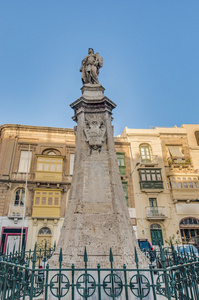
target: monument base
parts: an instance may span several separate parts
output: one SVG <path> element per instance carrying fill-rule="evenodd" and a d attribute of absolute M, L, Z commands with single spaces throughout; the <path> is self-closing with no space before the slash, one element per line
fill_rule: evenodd
<path fill-rule="evenodd" d="M 96 268 L 97 264 L 105 268 L 110 267 L 109 256 L 111 247 L 114 257 L 114 267 L 120 268 L 125 264 L 130 268 L 135 267 L 135 262 L 134 255 L 136 247 L 140 255 L 140 263 L 148 262 L 139 249 L 131 223 L 119 172 L 113 135 L 112 120 L 112 111 L 117 105 L 104 95 L 104 89 L 102 85 L 98 84 L 86 84 L 81 88 L 82 96 L 70 105 L 74 110 L 75 114 L 73 118 L 77 123 L 76 134 L 76 147 L 73 178 L 72 179 L 71 189 L 65 217 L 57 249 L 49 262 L 50 266 L 58 266 L 60 248 L 62 248 L 63 258 L 63 267 L 71 267 L 72 262 L 77 267 L 83 267 L 83 258 L 85 246 L 87 250 L 89 267 Z"/>

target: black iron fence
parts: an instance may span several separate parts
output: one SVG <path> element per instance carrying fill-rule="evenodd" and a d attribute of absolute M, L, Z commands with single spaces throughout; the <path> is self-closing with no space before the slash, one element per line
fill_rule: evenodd
<path fill-rule="evenodd" d="M 147 269 L 139 267 L 139 258 L 135 249 L 135 268 L 128 268 L 124 265 L 121 269 L 114 268 L 114 261 L 112 252 L 110 248 L 110 268 L 101 268 L 99 264 L 96 268 L 88 268 L 88 256 L 85 248 L 84 259 L 84 268 L 76 268 L 73 264 L 70 269 L 62 267 L 62 249 L 60 251 L 58 268 L 50 268 L 47 262 L 54 249 L 37 251 L 36 246 L 34 251 L 6 254 L 0 258 L 0 299 L 4 300 L 23 299 L 67 299 L 71 300 L 80 299 L 96 299 L 100 300 L 113 299 L 123 299 L 127 300 L 134 299 L 152 299 L 157 300 L 164 299 L 199 300 L 199 260 L 197 255 L 191 248 L 189 252 L 179 251 L 173 247 L 164 250 L 161 246 L 158 254 L 156 251 L 156 256 L 151 258 L 150 252 L 146 253 L 152 261 Z"/>

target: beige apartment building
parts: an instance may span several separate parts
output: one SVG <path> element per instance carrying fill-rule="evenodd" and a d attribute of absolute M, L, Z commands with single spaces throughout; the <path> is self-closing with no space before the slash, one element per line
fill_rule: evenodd
<path fill-rule="evenodd" d="M 58 241 L 63 222 L 73 174 L 73 166 L 75 154 L 75 135 L 73 129 L 18 125 L 13 125 L 9 124 L 0 126 L 0 225 L 1 239 L 0 250 L 1 254 L 7 250 L 12 251 L 14 247 L 18 250 L 21 243 L 21 232 L 23 227 L 23 244 L 28 249 L 33 249 L 36 241 L 39 248 L 43 248 L 46 241 L 48 247 L 53 246 L 54 242 Z M 133 187 L 130 175 L 131 170 L 130 165 L 129 143 L 124 139 L 116 137 L 115 142 L 118 159 L 119 169 L 127 203 L 132 221 L 132 225 L 136 225 Z"/>
<path fill-rule="evenodd" d="M 191 237 L 199 235 L 199 188 L 198 184 L 199 168 L 199 125 L 182 125 L 182 127 L 145 129 L 133 129 L 125 128 L 121 136 L 126 139 L 130 143 L 131 165 L 131 172 L 134 189 L 135 206 L 137 222 L 137 237 L 141 239 L 146 237 L 155 247 L 160 242 L 167 245 L 171 237 L 174 243 L 185 243 L 189 242 Z"/>
<path fill-rule="evenodd" d="M 167 180 L 164 165 L 161 142 L 158 129 L 130 129 L 126 127 L 121 136 L 127 138 L 130 144 L 131 164 L 131 177 L 133 181 L 137 226 L 137 238 L 142 239 L 148 239 L 155 247 L 160 240 L 163 244 L 165 238 L 169 237 L 168 229 L 171 228 L 177 231 L 178 227 L 174 222 L 174 217 L 175 213 L 173 204 L 171 203 L 170 192 L 166 185 Z"/>
<path fill-rule="evenodd" d="M 5 252 L 7 247 L 11 252 L 15 244 L 15 249 L 19 248 L 21 237 L 21 231 L 23 227 L 23 244 L 32 249 L 36 241 L 42 249 L 45 240 L 49 246 L 52 246 L 55 240 L 57 242 L 62 224 L 69 191 L 72 178 L 72 164 L 74 159 L 75 147 L 75 138 L 73 129 L 52 128 L 32 126 L 14 125 L 9 125 L 0 126 L 1 133 L 0 152 L 0 189 L 1 187 L 0 207 L 1 253 Z M 27 176 L 27 190 L 26 187 L 26 174 Z"/>
<path fill-rule="evenodd" d="M 121 135 L 115 138 L 115 146 L 117 154 L 120 175 L 133 227 L 139 239 L 146 238 L 156 247 L 160 241 L 166 245 L 171 237 L 175 241 L 186 243 L 193 237 L 199 235 L 199 125 L 182 125 L 182 127 L 145 129 L 133 129 L 125 128 Z M 0 126 L 0 225 L 1 239 L 0 250 L 2 254 L 9 248 L 11 252 L 14 246 L 17 250 L 21 242 L 21 231 L 23 227 L 23 243 L 27 249 L 33 249 L 35 241 L 41 249 L 46 241 L 48 246 L 53 246 L 54 242 L 58 241 L 63 222 L 73 174 L 73 165 L 75 154 L 75 135 L 73 129 L 57 128 L 8 124 Z"/>

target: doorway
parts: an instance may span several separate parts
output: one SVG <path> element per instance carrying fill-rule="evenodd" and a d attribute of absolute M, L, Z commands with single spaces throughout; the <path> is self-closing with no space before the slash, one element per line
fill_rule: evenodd
<path fill-rule="evenodd" d="M 158 224 L 152 224 L 150 227 L 151 239 L 153 247 L 154 246 L 159 246 L 159 242 L 162 246 L 163 244 L 163 238 L 161 226 Z"/>

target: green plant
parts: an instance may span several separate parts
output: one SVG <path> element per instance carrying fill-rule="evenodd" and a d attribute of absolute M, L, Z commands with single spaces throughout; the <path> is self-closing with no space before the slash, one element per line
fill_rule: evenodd
<path fill-rule="evenodd" d="M 171 237 L 170 235 L 169 238 L 165 240 L 165 243 L 169 245 L 170 247 L 172 242 L 173 245 L 177 245 L 181 244 L 181 241 L 179 235 L 176 236 L 174 233 Z"/>

